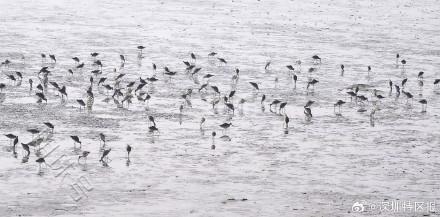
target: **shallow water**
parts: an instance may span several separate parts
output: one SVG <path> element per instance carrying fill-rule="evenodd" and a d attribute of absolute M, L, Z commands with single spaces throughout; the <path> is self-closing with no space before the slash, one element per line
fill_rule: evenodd
<path fill-rule="evenodd" d="M 439 31 L 440 7 L 436 1 L 296 1 L 120 1 L 22 1 L 0 1 L 0 58 L 13 61 L 9 69 L 2 68 L 0 83 L 7 84 L 4 101 L 0 105 L 0 132 L 18 134 L 21 143 L 33 139 L 27 128 L 45 129 L 43 122 L 49 121 L 55 125 L 55 133 L 44 152 L 60 145 L 45 161 L 53 162 L 65 153 L 62 164 L 75 163 L 68 178 L 54 177 L 60 171 L 47 168 L 42 176 L 37 175 L 36 156 L 32 153 L 28 163 L 20 163 L 23 154 L 19 146 L 17 160 L 8 149 L 10 142 L 6 137 L 1 137 L 0 216 L 289 216 L 357 216 L 351 210 L 355 201 L 381 202 L 386 201 L 440 202 L 438 183 L 440 177 L 438 156 L 440 103 L 432 81 L 439 77 Z M 158 66 L 158 82 L 147 88 L 152 96 L 148 106 L 135 99 L 128 109 L 118 109 L 112 102 L 106 103 L 106 90 L 94 88 L 95 102 L 93 113 L 79 112 L 76 99 L 86 99 L 92 60 L 90 52 L 99 52 L 107 82 L 112 85 L 119 72 L 126 74 L 121 85 L 153 75 L 152 62 Z M 223 139 L 220 125 L 229 118 L 220 104 L 214 114 L 209 102 L 213 99 L 213 91 L 209 89 L 204 102 L 196 89 L 191 99 L 192 108 L 186 107 L 180 119 L 179 107 L 184 101 L 180 96 L 188 89 L 200 88 L 185 75 L 183 60 L 189 61 L 191 51 L 197 54 L 197 65 L 202 67 L 199 78 L 200 83 L 207 82 L 201 77 L 207 73 L 214 74 L 209 84 L 218 86 L 222 94 L 228 94 L 235 68 L 240 68 L 240 78 L 234 103 L 237 108 L 239 99 L 246 99 L 242 111 L 237 110 L 227 133 L 231 140 Z M 370 84 L 386 97 L 379 105 L 374 128 L 369 123 L 370 104 L 365 113 L 357 113 L 359 107 L 352 102 L 342 106 L 342 117 L 333 114 L 333 104 L 339 99 L 350 101 L 343 89 L 357 83 Z M 38 105 L 34 96 L 29 94 L 28 78 L 34 79 L 34 89 L 38 82 L 36 74 L 42 66 L 40 53 L 55 53 L 58 61 L 51 68 L 50 80 L 66 86 L 69 97 L 67 104 L 62 104 L 51 86 L 48 91 L 48 105 Z M 404 94 L 397 100 L 388 96 L 388 79 L 397 84 L 407 76 L 409 80 L 406 89 L 415 96 L 411 110 L 407 108 Z M 284 133 L 282 116 L 270 112 L 268 103 L 275 99 L 287 101 L 286 113 L 291 118 L 288 134 Z M 313 95 L 306 93 L 307 69 L 314 66 L 311 57 L 316 54 L 322 57 L 322 65 L 310 76 L 319 80 Z M 70 135 L 78 135 L 82 141 L 82 149 L 91 151 L 85 169 L 78 165 Z M 75 193 L 69 185 L 84 174 L 94 189 L 85 192 L 77 202 L 70 197 Z M 109 168 L 99 164 L 99 133 L 104 133 L 111 148 Z M 296 60 L 302 60 L 297 89 L 293 89 L 286 65 L 295 65 Z M 419 212 L 381 212 L 377 209 L 361 214 L 373 216 L 407 216 L 439 213 Z M 14 86 L 5 76 L 16 70 L 23 71 L 24 78 L 21 86 Z M 308 100 L 314 100 L 312 122 L 304 121 L 303 106 Z M 74 55 L 86 63 L 86 68 L 70 76 L 66 70 L 74 67 Z M 148 132 L 148 114 L 155 117 L 160 133 L 155 136 Z M 408 61 L 405 73 L 394 65 L 396 52 Z M 425 71 L 423 96 L 419 96 L 417 78 L 418 71 Z M 170 81 L 161 74 L 165 65 L 179 73 Z M 213 51 L 229 62 L 224 66 L 206 55 Z M 131 164 L 126 166 L 126 144 L 132 145 Z M 139 62 L 136 49 L 137 45 L 145 45 L 144 58 Z M 427 113 L 421 113 L 421 106 L 417 101 L 422 98 L 428 99 Z M 216 150 L 211 150 L 211 131 L 217 131 Z M 261 110 L 260 99 L 263 92 L 267 97 L 265 112 Z M 124 68 L 119 67 L 119 54 L 125 54 L 127 61 Z M 249 84 L 250 80 L 259 83 L 260 90 L 257 94 Z M 202 133 L 198 128 L 202 115 L 207 120 Z M 340 64 L 345 64 L 345 75 L 340 77 Z M 367 79 L 367 65 L 372 65 L 372 75 Z M 263 70 L 267 61 L 271 61 L 270 71 Z"/>

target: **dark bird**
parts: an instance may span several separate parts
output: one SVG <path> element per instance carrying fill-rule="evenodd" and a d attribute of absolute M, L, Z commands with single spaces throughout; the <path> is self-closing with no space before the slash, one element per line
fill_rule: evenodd
<path fill-rule="evenodd" d="M 421 70 L 418 74 L 418 78 L 421 79 L 423 79 L 424 72 L 422 71 Z"/>
<path fill-rule="evenodd" d="M 309 100 L 305 105 L 304 107 L 307 108 L 305 107 L 310 107 L 315 101 Z"/>
<path fill-rule="evenodd" d="M 78 64 L 80 61 L 81 60 L 77 57 L 73 57 L 72 59 Z"/>
<path fill-rule="evenodd" d="M 440 79 L 435 79 L 433 84 L 436 85 L 440 84 Z"/>
<path fill-rule="evenodd" d="M 83 63 L 80 64 L 76 66 L 77 69 L 81 69 L 86 65 Z M 73 74 L 73 70 L 72 73 L 70 74 Z"/>
<path fill-rule="evenodd" d="M 227 64 L 227 61 L 225 59 L 221 58 L 216 58 L 222 63 Z"/>
<path fill-rule="evenodd" d="M 80 148 L 81 150 L 82 143 L 79 138 L 78 136 L 70 136 L 71 138 L 74 142 L 74 148 L 75 148 L 77 143 L 80 144 Z"/>
<path fill-rule="evenodd" d="M 295 70 L 293 66 L 292 65 L 288 65 L 286 66 L 289 70 L 294 71 Z"/>
<path fill-rule="evenodd" d="M 22 143 L 20 144 L 22 144 L 22 148 L 27 152 L 26 157 L 29 157 L 30 153 L 30 149 L 28 144 Z"/>
<path fill-rule="evenodd" d="M 51 60 L 53 60 L 56 64 L 57 61 L 55 55 L 50 54 L 49 56 Z"/>
<path fill-rule="evenodd" d="M 93 53 L 91 53 L 91 54 L 92 57 L 96 57 L 100 54 L 95 52 Z"/>
<path fill-rule="evenodd" d="M 426 112 L 427 102 L 427 100 L 426 99 L 423 99 L 419 100 L 419 104 L 420 102 L 422 106 L 422 112 Z"/>
<path fill-rule="evenodd" d="M 261 98 L 261 99 L 260 103 L 263 104 L 266 98 L 266 96 L 264 93 Z"/>
<path fill-rule="evenodd" d="M 83 158 L 85 162 L 87 158 L 87 156 L 91 153 L 88 151 L 83 151 L 81 155 L 79 156 L 78 157 L 78 162 L 79 164 L 79 160 L 82 158 Z"/>
<path fill-rule="evenodd" d="M 259 87 L 257 83 L 253 82 L 248 82 L 257 90 L 259 90 Z"/>
<path fill-rule="evenodd" d="M 101 77 L 98 82 L 97 86 L 98 86 L 106 81 L 108 79 L 105 77 Z"/>
<path fill-rule="evenodd" d="M 290 128 L 288 126 L 290 121 L 289 117 L 286 115 L 285 114 L 284 121 L 284 127 L 285 129 Z"/>
<path fill-rule="evenodd" d="M 317 61 L 319 61 L 319 63 L 321 63 L 321 59 L 318 55 L 314 55 L 313 57 L 312 55 L 312 59 L 316 62 Z"/>
<path fill-rule="evenodd" d="M 271 63 L 271 61 L 268 61 L 266 64 L 264 69 L 267 70 L 269 67 Z"/>
<path fill-rule="evenodd" d="M 81 107 L 85 107 L 86 104 L 85 103 L 82 99 L 78 99 L 76 100 L 80 107 L 79 108 L 81 111 Z"/>
<path fill-rule="evenodd" d="M 230 123 L 224 123 L 220 125 L 218 125 L 222 128 L 223 128 L 224 133 L 232 124 Z"/>
<path fill-rule="evenodd" d="M 306 119 L 306 120 L 311 121 L 309 120 L 313 117 L 312 114 L 311 109 L 309 107 L 305 107 L 304 112 Z"/>
<path fill-rule="evenodd" d="M 4 91 L 2 90 L 7 86 L 3 83 L 0 83 L 0 92 Z"/>
<path fill-rule="evenodd" d="M 54 125 L 52 123 L 48 122 L 45 122 L 42 124 L 46 125 L 50 130 L 51 128 L 51 132 L 55 131 L 54 130 Z"/>
<path fill-rule="evenodd" d="M 216 52 L 212 52 L 207 55 L 210 57 L 212 57 L 218 54 Z"/>
<path fill-rule="evenodd" d="M 403 78 L 401 85 L 402 83 L 402 89 L 404 89 L 406 82 L 407 84 L 408 79 L 406 77 L 404 80 Z"/>
<path fill-rule="evenodd" d="M 35 95 L 39 97 L 39 101 L 43 101 L 42 100 L 46 102 L 47 105 L 47 100 L 44 94 L 40 92 L 37 92 L 39 93 L 35 93 L 37 94 Z"/>
<path fill-rule="evenodd" d="M 220 95 L 220 92 L 217 86 L 211 86 L 211 87 L 214 91 L 215 92 Z"/>
<path fill-rule="evenodd" d="M 276 107 L 280 102 L 281 104 L 281 101 L 276 99 L 274 100 L 270 103 L 270 109 L 274 104 L 275 106 Z"/>
<path fill-rule="evenodd" d="M 128 160 L 130 159 L 130 152 L 132 151 L 132 147 L 129 145 L 127 145 L 126 148 Z"/>
<path fill-rule="evenodd" d="M 125 63 L 125 56 L 124 55 L 120 55 L 121 62 L 124 63 Z"/>
<path fill-rule="evenodd" d="M 341 106 L 346 103 L 346 102 L 342 100 L 338 100 L 334 105 L 334 112 L 336 113 L 335 109 L 337 105 L 339 108 L 339 113 L 336 114 L 341 114 Z"/>
<path fill-rule="evenodd" d="M 105 160 L 103 159 L 107 157 L 108 159 L 108 154 L 110 153 L 111 149 L 111 148 L 108 149 L 103 151 L 103 153 L 99 161 L 99 162 L 108 163 L 104 161 Z"/>

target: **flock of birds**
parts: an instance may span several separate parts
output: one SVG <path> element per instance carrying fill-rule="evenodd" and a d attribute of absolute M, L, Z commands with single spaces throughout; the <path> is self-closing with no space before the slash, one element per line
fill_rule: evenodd
<path fill-rule="evenodd" d="M 103 72 L 103 64 L 98 52 L 90 53 L 90 64 L 92 68 L 87 88 L 87 99 L 75 99 L 80 112 L 84 110 L 91 112 L 93 108 L 96 89 L 106 93 L 105 102 L 113 101 L 118 108 L 128 108 L 136 97 L 139 102 L 146 103 L 148 109 L 150 99 L 154 96 L 145 88 L 160 80 L 159 70 L 156 65 L 152 63 L 153 76 L 144 79 L 140 77 L 134 81 L 123 82 L 125 73 L 117 73 L 116 68 L 112 71 L 117 74 L 114 79 L 109 79 L 110 75 Z M 227 130 L 232 126 L 232 121 L 235 111 L 241 108 L 246 101 L 245 99 L 238 100 L 238 106 L 234 101 L 240 77 L 240 70 L 236 68 L 230 82 L 231 90 L 222 92 L 219 87 L 210 84 L 210 79 L 216 75 L 207 73 L 203 75 L 203 84 L 199 82 L 198 75 L 202 69 L 197 62 L 198 56 L 191 52 L 189 61 L 183 61 L 185 68 L 185 73 L 191 81 L 198 85 L 197 89 L 187 89 L 181 96 L 183 102 L 179 108 L 181 114 L 185 107 L 192 107 L 190 100 L 195 91 L 205 95 L 212 94 L 212 100 L 208 101 L 204 96 L 202 100 L 210 104 L 215 112 L 219 104 L 224 104 L 224 111 L 229 114 L 227 121 L 218 126 L 223 130 L 223 137 L 227 137 Z M 29 93 L 37 98 L 36 103 L 44 106 L 49 102 L 48 92 L 49 88 L 53 89 L 61 103 L 67 103 L 69 94 L 67 87 L 59 84 L 50 78 L 51 70 L 58 63 L 55 55 L 41 54 L 42 68 L 36 73 L 39 82 L 34 91 L 34 80 L 29 77 Z M 364 84 L 356 84 L 347 88 L 347 95 L 352 103 L 360 106 L 358 112 L 366 112 L 364 105 L 371 104 L 370 123 L 374 127 L 374 115 L 382 99 L 386 98 L 376 89 Z M 36 161 L 39 165 L 39 174 L 43 173 L 41 165 L 46 164 L 45 157 L 42 152 L 41 143 L 51 138 L 55 132 L 55 126 L 49 122 L 44 122 L 46 129 L 28 129 L 27 131 L 32 134 L 32 140 L 27 143 L 20 143 L 24 153 L 22 163 L 28 162 L 32 148 L 37 157 Z M 1 63 L 2 72 L 10 81 L 10 86 L 20 86 L 24 78 L 23 72 L 10 69 L 14 63 L 7 59 Z M 311 59 L 313 67 L 308 69 L 304 87 L 307 94 L 313 94 L 315 85 L 319 83 L 317 79 L 312 77 L 313 72 L 318 71 L 321 64 L 321 58 L 315 54 Z M 408 77 L 397 83 L 389 81 L 389 98 L 394 92 L 394 96 L 397 100 L 402 92 L 405 96 L 407 105 L 411 106 L 414 95 L 405 89 L 408 79 Z M 278 99 L 274 99 L 268 103 L 270 111 L 283 116 L 283 128 L 288 130 L 290 120 L 285 110 L 288 103 Z M 108 166 L 111 149 L 106 146 L 106 136 L 100 132 L 99 139 L 101 144 L 99 149 L 100 157 L 99 161 L 104 166 Z M 295 64 L 286 66 L 293 90 L 297 88 L 298 76 L 301 72 L 302 61 L 298 60 Z M 74 149 L 78 154 L 78 162 L 85 165 L 90 151 L 82 150 L 82 143 L 80 138 L 74 134 L 70 136 L 74 144 Z M 74 66 L 66 71 L 72 75 L 83 71 L 87 64 L 76 57 L 72 57 Z M 265 94 L 260 92 L 260 86 L 258 82 L 248 82 L 253 89 L 253 93 L 262 98 L 259 102 L 264 110 L 267 99 Z M 170 82 L 179 73 L 166 66 L 161 71 L 163 80 Z M 314 101 L 310 100 L 304 104 L 304 113 L 305 121 L 309 122 L 313 119 L 312 108 Z M 11 142 L 13 156 L 17 158 L 17 146 L 19 142 L 19 136 L 10 133 L 5 135 Z M 224 58 L 217 57 L 217 53 L 210 52 L 207 59 L 220 65 L 229 64 Z M 153 134 L 160 133 L 153 116 L 148 116 L 149 132 Z M 340 99 L 334 103 L 334 114 L 342 116 L 341 108 L 347 102 Z M 406 61 L 396 54 L 396 67 L 400 67 L 404 74 Z M 0 82 L 0 104 L 7 98 L 4 90 L 8 85 Z M 421 89 L 424 83 L 424 72 L 420 72 L 417 77 L 418 84 Z M 128 144 L 126 148 L 127 164 L 129 164 L 132 147 Z M 145 46 L 138 46 L 138 58 L 142 60 Z M 426 112 L 427 102 L 425 98 L 418 101 L 422 106 L 422 112 Z M 120 54 L 120 68 L 124 67 L 127 58 Z M 218 134 L 213 130 L 211 149 L 216 149 L 214 139 Z M 361 93 L 361 91 L 369 90 L 372 95 L 368 97 Z M 268 61 L 263 69 L 269 70 L 272 62 Z M 340 76 L 344 76 L 345 66 L 340 64 L 341 71 Z M 201 130 L 207 118 L 202 117 L 200 121 Z M 434 86 L 438 88 L 440 79 L 434 79 Z M 369 76 L 372 68 L 367 66 Z M 274 81 L 278 83 L 278 78 Z"/>

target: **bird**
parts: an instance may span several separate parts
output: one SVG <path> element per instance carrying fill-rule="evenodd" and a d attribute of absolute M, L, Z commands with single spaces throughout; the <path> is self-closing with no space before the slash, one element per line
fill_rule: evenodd
<path fill-rule="evenodd" d="M 51 129 L 52 134 L 54 130 L 54 125 L 52 123 L 48 122 L 44 122 L 43 124 L 45 125 L 50 129 Z"/>
<path fill-rule="evenodd" d="M 27 153 L 25 157 L 29 157 L 30 153 L 30 149 L 28 144 L 22 143 L 21 142 L 23 150 L 25 150 Z"/>
<path fill-rule="evenodd" d="M 341 106 L 346 103 L 346 102 L 342 100 L 338 100 L 334 105 L 334 113 L 340 115 L 341 115 Z M 335 109 L 336 107 L 337 105 L 339 108 L 339 113 L 336 113 Z"/>
<path fill-rule="evenodd" d="M 308 101 L 305 105 L 304 107 L 309 107 L 314 104 L 315 101 L 309 100 Z"/>
<path fill-rule="evenodd" d="M 79 105 L 79 109 L 81 112 L 81 107 L 85 107 L 86 104 L 85 103 L 82 99 L 78 99 L 76 100 Z"/>
<path fill-rule="evenodd" d="M 435 79 L 433 84 L 436 86 L 438 86 L 440 83 L 440 79 Z"/>
<path fill-rule="evenodd" d="M 419 102 L 422 106 L 422 113 L 425 113 L 426 111 L 427 104 L 427 100 L 426 99 L 423 99 L 419 100 Z"/>
<path fill-rule="evenodd" d="M 111 148 L 104 150 L 102 155 L 99 161 L 100 162 L 101 162 L 105 165 L 107 165 L 108 161 L 108 156 L 111 150 Z M 104 160 L 105 157 L 107 160 Z"/>
<path fill-rule="evenodd" d="M 204 122 L 205 124 L 206 118 L 204 117 L 202 117 L 200 123 L 200 127 L 201 131 L 203 128 Z"/>
<path fill-rule="evenodd" d="M 80 148 L 81 150 L 82 143 L 79 138 L 78 136 L 70 136 L 71 138 L 74 142 L 74 150 L 76 147 L 76 143 L 80 144 Z"/>
<path fill-rule="evenodd" d="M 292 71 L 296 70 L 295 69 L 292 65 L 287 65 L 286 68 Z"/>
<path fill-rule="evenodd" d="M 36 92 L 36 96 L 40 97 L 39 98 L 38 102 L 45 101 L 47 105 L 47 99 L 43 93 L 38 92 L 37 94 Z"/>
<path fill-rule="evenodd" d="M 267 95 L 263 94 L 260 101 L 260 103 L 262 106 L 266 98 L 266 96 Z"/>
<path fill-rule="evenodd" d="M 27 131 L 32 134 L 33 137 L 35 134 L 39 134 L 40 132 L 40 130 L 36 129 L 28 129 Z"/>
<path fill-rule="evenodd" d="M 406 82 L 407 84 L 408 79 L 406 78 L 404 79 L 403 79 L 401 83 L 402 87 L 402 89 L 404 89 Z"/>
<path fill-rule="evenodd" d="M 312 113 L 310 107 L 305 107 L 304 110 L 305 117 L 306 121 L 310 121 L 312 117 Z"/>
<path fill-rule="evenodd" d="M 212 138 L 212 142 L 211 149 L 214 150 L 215 150 L 216 146 L 215 145 L 215 141 L 216 133 L 214 130 L 211 134 Z"/>
<path fill-rule="evenodd" d="M 49 56 L 51 60 L 55 63 L 57 62 L 55 55 L 51 54 Z"/>
<path fill-rule="evenodd" d="M 39 165 L 39 167 L 38 174 L 42 174 L 41 165 L 44 163 L 46 165 L 45 159 L 42 157 L 38 158 L 36 161 Z"/>
<path fill-rule="evenodd" d="M 126 146 L 127 156 L 127 161 L 130 161 L 130 152 L 132 151 L 132 147 L 129 145 Z"/>
<path fill-rule="evenodd" d="M 106 141 L 106 137 L 103 133 L 99 133 L 100 142 L 100 146 L 103 147 L 105 147 Z"/>
<path fill-rule="evenodd" d="M 321 58 L 317 55 L 313 55 L 312 58 L 314 62 L 315 63 L 319 61 L 320 64 L 321 62 Z"/>
<path fill-rule="evenodd" d="M 223 58 L 216 58 L 222 63 L 227 64 L 227 61 Z"/>
<path fill-rule="evenodd" d="M 78 160 L 77 160 L 78 162 L 78 164 L 81 158 L 84 159 L 84 164 L 86 164 L 87 157 L 90 153 L 90 151 L 83 151 L 81 155 L 79 157 L 78 155 Z"/>
<path fill-rule="evenodd" d="M 289 117 L 287 115 L 286 114 L 284 117 L 284 128 L 287 129 L 290 127 L 288 126 L 290 121 Z"/>
<path fill-rule="evenodd" d="M 271 61 L 268 61 L 266 64 L 264 69 L 267 70 L 268 70 L 269 66 L 270 68 Z"/>
<path fill-rule="evenodd" d="M 4 83 L 0 83 L 0 92 L 2 92 L 5 87 L 6 89 L 6 85 Z"/>
<path fill-rule="evenodd" d="M 229 123 L 224 123 L 220 125 L 219 125 L 222 129 L 223 127 L 223 135 L 227 129 L 233 124 Z"/>
<path fill-rule="evenodd" d="M 259 88 L 259 87 L 257 83 L 253 82 L 249 82 L 258 92 Z"/>
<path fill-rule="evenodd" d="M 80 60 L 78 57 L 73 57 L 72 59 L 78 64 L 79 64 Z"/>

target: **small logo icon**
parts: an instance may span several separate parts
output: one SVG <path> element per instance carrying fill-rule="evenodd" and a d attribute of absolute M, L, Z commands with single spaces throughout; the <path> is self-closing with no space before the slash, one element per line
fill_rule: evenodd
<path fill-rule="evenodd" d="M 354 212 L 358 212 L 359 213 L 364 211 L 365 209 L 363 204 L 359 202 L 355 202 L 352 207 L 352 211 Z"/>

